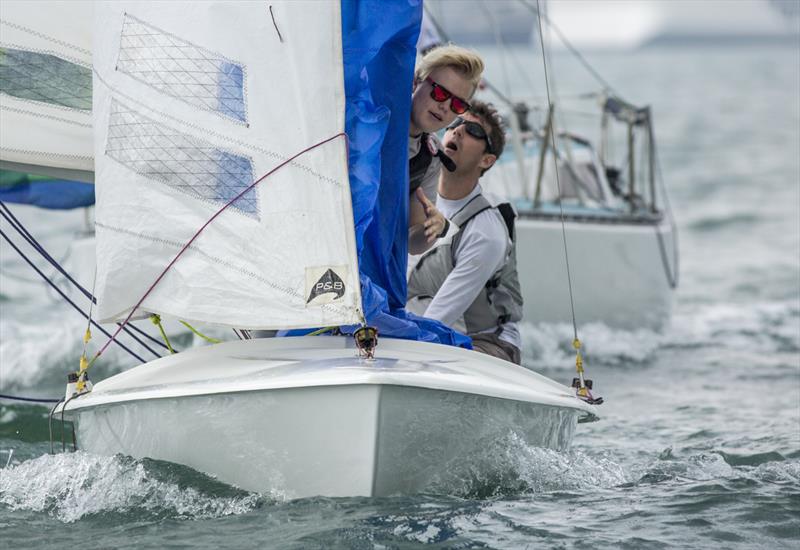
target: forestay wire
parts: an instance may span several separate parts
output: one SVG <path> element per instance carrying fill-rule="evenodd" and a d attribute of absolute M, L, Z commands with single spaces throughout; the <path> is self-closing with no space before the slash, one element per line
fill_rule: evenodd
<path fill-rule="evenodd" d="M 76 289 L 93 303 L 97 303 L 94 295 L 77 282 L 64 268 L 59 261 L 55 260 L 14 215 L 5 203 L 0 200 L 0 216 L 8 222 L 18 235 L 59 273 Z M 15 246 L 4 233 L 3 238 L 7 240 L 12 247 L 34 270 L 38 275 L 68 303 L 86 318 L 87 314 L 81 307 L 67 297 L 56 284 L 29 259 L 21 249 Z M 125 331 L 131 338 L 157 358 L 161 357 L 158 353 L 149 347 L 139 336 L 157 345 L 164 347 L 164 345 L 131 323 Z M 142 358 L 131 352 L 133 357 L 145 363 Z M 131 351 L 120 344 L 122 348 L 129 352 Z M 139 337 L 134 332 L 138 333 Z"/>
<path fill-rule="evenodd" d="M 491 91 L 504 103 L 513 108 L 514 104 L 511 98 L 505 95 L 502 91 L 486 78 L 482 78 L 481 83 L 487 87 Z M 446 42 L 450 42 L 450 38 L 448 34 L 433 15 L 430 10 L 427 4 L 424 4 L 423 7 L 431 23 L 434 27 L 441 38 Z"/>
<path fill-rule="evenodd" d="M 537 0 L 535 9 L 527 0 L 519 0 L 521 4 L 527 7 L 536 13 L 538 22 L 540 39 L 542 38 L 542 19 L 544 18 L 549 27 L 557 33 L 561 41 L 598 82 L 608 91 L 617 95 L 613 88 L 573 45 L 569 41 L 563 33 L 542 11 L 538 0 Z"/>
<path fill-rule="evenodd" d="M 573 379 L 572 385 L 576 390 L 577 397 L 592 405 L 599 405 L 603 403 L 603 397 L 594 397 L 591 392 L 592 381 L 584 378 L 583 358 L 581 352 L 582 344 L 578 337 L 570 268 L 563 207 L 563 202 L 558 169 L 558 160 L 556 150 L 555 132 L 550 132 L 552 147 L 555 176 L 557 185 L 562 237 L 566 267 L 574 338 L 572 343 L 576 353 L 576 369 L 578 377 Z M 550 97 L 550 87 L 547 69 L 547 59 L 543 37 L 541 10 L 539 8 L 539 0 L 537 0 L 537 17 L 547 97 L 548 105 L 552 105 Z"/>
<path fill-rule="evenodd" d="M 562 234 L 562 240 L 567 274 L 574 340 L 578 340 L 577 327 L 574 305 L 573 292 L 566 234 L 562 195 L 559 175 L 556 151 L 555 132 L 549 132 L 551 137 L 555 175 L 558 191 L 560 215 Z M 548 105 L 552 105 L 550 95 L 550 89 L 544 43 L 543 38 L 542 20 L 541 11 L 539 8 L 539 0 L 537 0 L 537 16 L 539 35 L 540 40 L 547 98 Z"/>
<path fill-rule="evenodd" d="M 59 294 L 63 299 L 80 313 L 86 316 L 81 307 L 72 300 L 54 283 L 30 260 L 5 232 L 0 229 L 0 236 L 21 256 L 23 260 Z M 115 340 L 118 345 L 136 359 L 144 364 L 145 360 L 119 341 Z M 111 335 L 105 329 L 94 321 L 91 321 L 92 325 L 109 337 Z"/>

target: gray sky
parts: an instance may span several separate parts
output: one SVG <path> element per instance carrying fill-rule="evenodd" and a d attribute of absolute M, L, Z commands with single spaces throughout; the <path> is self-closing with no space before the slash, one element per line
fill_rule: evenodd
<path fill-rule="evenodd" d="M 657 36 L 777 36 L 800 33 L 800 0 L 547 0 L 540 0 L 552 20 L 565 34 L 574 45 L 584 48 L 635 48 Z M 504 39 L 510 42 L 527 40 L 536 21 L 532 11 L 517 0 L 426 0 L 426 6 L 457 42 L 494 41 L 494 30 L 499 29 Z M 529 6 L 537 6 L 536 0 L 526 0 Z M 558 40 L 553 40 L 552 47 L 559 47 Z M 794 17 L 785 16 L 783 12 L 794 13 Z"/>
<path fill-rule="evenodd" d="M 782 15 L 779 2 L 767 0 L 553 0 L 549 3 L 550 17 L 575 45 L 591 47 L 634 47 L 657 35 L 667 34 L 712 36 L 717 35 L 767 36 L 787 34 L 798 22 Z M 782 0 L 790 10 L 800 0 Z"/>

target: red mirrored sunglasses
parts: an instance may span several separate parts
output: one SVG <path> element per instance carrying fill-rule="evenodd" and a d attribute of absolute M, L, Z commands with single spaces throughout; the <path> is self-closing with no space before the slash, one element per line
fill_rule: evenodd
<path fill-rule="evenodd" d="M 469 110 L 469 103 L 453 94 L 448 90 L 433 80 L 429 76 L 424 80 L 432 86 L 431 94 L 431 98 L 440 103 L 450 99 L 450 110 L 457 114 L 462 114 Z"/>

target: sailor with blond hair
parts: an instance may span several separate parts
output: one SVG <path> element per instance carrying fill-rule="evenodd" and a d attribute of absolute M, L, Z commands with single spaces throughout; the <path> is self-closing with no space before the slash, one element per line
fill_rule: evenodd
<path fill-rule="evenodd" d="M 431 50 L 421 59 L 416 67 L 413 88 L 408 148 L 410 189 L 409 220 L 409 254 L 419 254 L 430 248 L 437 238 L 445 232 L 447 221 L 435 207 L 439 174 L 444 163 L 445 169 L 453 169 L 453 163 L 443 152 L 443 148 L 434 133 L 449 125 L 457 116 L 462 115 L 469 110 L 469 101 L 477 90 L 484 67 L 482 59 L 473 51 L 454 45 L 444 45 Z"/>

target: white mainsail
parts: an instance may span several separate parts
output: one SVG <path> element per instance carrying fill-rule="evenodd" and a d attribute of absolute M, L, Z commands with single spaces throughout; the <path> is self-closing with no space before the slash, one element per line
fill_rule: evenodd
<path fill-rule="evenodd" d="M 93 168 L 91 47 L 92 3 L 83 1 L 65 2 L 34 2 L 14 0 L 3 0 L 0 14 L 0 159 L 3 167 L 69 179 L 91 181 Z"/>
<path fill-rule="evenodd" d="M 94 7 L 94 100 L 98 316 L 102 321 L 120 320 L 128 314 L 181 249 L 215 213 L 262 176 L 314 144 L 327 141 L 280 168 L 223 211 L 190 246 L 143 302 L 140 309 L 190 320 L 247 328 L 288 328 L 354 324 L 361 319 L 359 277 L 347 167 L 339 2 L 221 2 L 190 3 L 140 2 L 101 2 Z"/>

